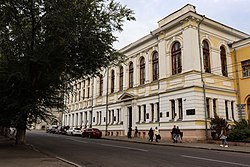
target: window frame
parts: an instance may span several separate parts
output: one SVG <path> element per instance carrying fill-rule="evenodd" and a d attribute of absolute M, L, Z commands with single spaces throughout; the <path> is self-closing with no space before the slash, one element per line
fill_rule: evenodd
<path fill-rule="evenodd" d="M 211 73 L 211 69 L 210 56 L 210 50 L 208 42 L 205 40 L 202 42 L 203 50 L 203 64 L 205 72 Z"/>
<path fill-rule="evenodd" d="M 133 88 L 133 72 L 134 74 L 133 62 L 130 62 L 129 65 L 129 88 Z"/>
<path fill-rule="evenodd" d="M 178 74 L 182 72 L 181 54 L 181 46 L 180 42 L 175 42 L 172 47 L 171 50 L 172 66 L 172 75 Z"/>
<path fill-rule="evenodd" d="M 99 86 L 99 96 L 102 96 L 103 92 L 103 75 L 100 75 L 99 80 L 100 81 Z"/>
<path fill-rule="evenodd" d="M 153 81 L 158 80 L 159 76 L 159 57 L 158 52 L 155 51 L 152 56 L 152 69 L 153 77 Z"/>
<path fill-rule="evenodd" d="M 241 62 L 242 70 L 242 76 L 243 78 L 248 77 L 250 77 L 250 59 L 248 60 L 246 60 Z"/>
<path fill-rule="evenodd" d="M 115 79 L 115 74 L 114 70 L 111 70 L 111 93 L 114 93 Z"/>
<path fill-rule="evenodd" d="M 222 75 L 226 77 L 228 77 L 227 62 L 226 50 L 224 46 L 221 46 L 220 48 L 220 52 L 221 66 Z"/>
<path fill-rule="evenodd" d="M 146 58 L 142 57 L 140 59 L 140 85 L 145 84 L 145 59 Z"/>
<path fill-rule="evenodd" d="M 120 66 L 120 70 L 119 79 L 119 91 L 122 91 L 123 89 L 123 66 Z"/>

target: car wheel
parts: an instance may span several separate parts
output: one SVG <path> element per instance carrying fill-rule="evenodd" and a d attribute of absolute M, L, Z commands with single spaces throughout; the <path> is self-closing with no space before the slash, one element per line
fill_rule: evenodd
<path fill-rule="evenodd" d="M 71 132 L 72 137 L 73 136 L 73 132 Z"/>

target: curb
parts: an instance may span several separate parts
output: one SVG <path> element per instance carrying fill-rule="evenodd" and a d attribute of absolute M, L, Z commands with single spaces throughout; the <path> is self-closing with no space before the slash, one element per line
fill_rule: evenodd
<path fill-rule="evenodd" d="M 178 145 L 171 144 L 165 143 L 151 143 L 142 141 L 128 140 L 119 139 L 109 138 L 103 138 L 101 139 L 109 140 L 113 140 L 126 142 L 137 143 L 143 144 L 154 145 L 166 146 L 175 147 L 179 147 L 188 148 L 199 149 L 208 150 L 223 151 L 231 152 L 246 153 L 250 153 L 250 152 L 241 150 L 234 150 L 229 147 L 230 148 L 224 149 L 223 149 L 224 147 L 213 148 L 209 147 L 194 146 Z"/>

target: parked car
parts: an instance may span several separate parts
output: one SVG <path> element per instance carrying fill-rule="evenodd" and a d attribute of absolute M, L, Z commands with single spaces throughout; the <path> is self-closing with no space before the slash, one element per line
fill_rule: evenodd
<path fill-rule="evenodd" d="M 81 128 L 72 127 L 70 128 L 66 131 L 67 133 L 67 135 L 82 135 L 82 133 Z"/>
<path fill-rule="evenodd" d="M 86 128 L 88 129 L 84 129 L 82 135 L 83 137 L 96 138 L 101 138 L 102 137 L 102 133 L 99 129 L 95 128 Z"/>
<path fill-rule="evenodd" d="M 58 128 L 58 134 L 66 135 L 67 133 L 68 128 L 69 130 L 69 126 L 60 126 L 62 127 Z"/>
<path fill-rule="evenodd" d="M 47 128 L 46 132 L 49 133 L 56 133 L 58 126 L 56 125 L 52 125 L 48 128 Z"/>

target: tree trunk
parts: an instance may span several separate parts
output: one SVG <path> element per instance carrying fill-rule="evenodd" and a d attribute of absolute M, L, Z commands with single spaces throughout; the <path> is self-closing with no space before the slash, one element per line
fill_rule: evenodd
<path fill-rule="evenodd" d="M 16 144 L 20 144 L 21 145 L 26 144 L 26 129 L 17 129 L 16 140 Z"/>

